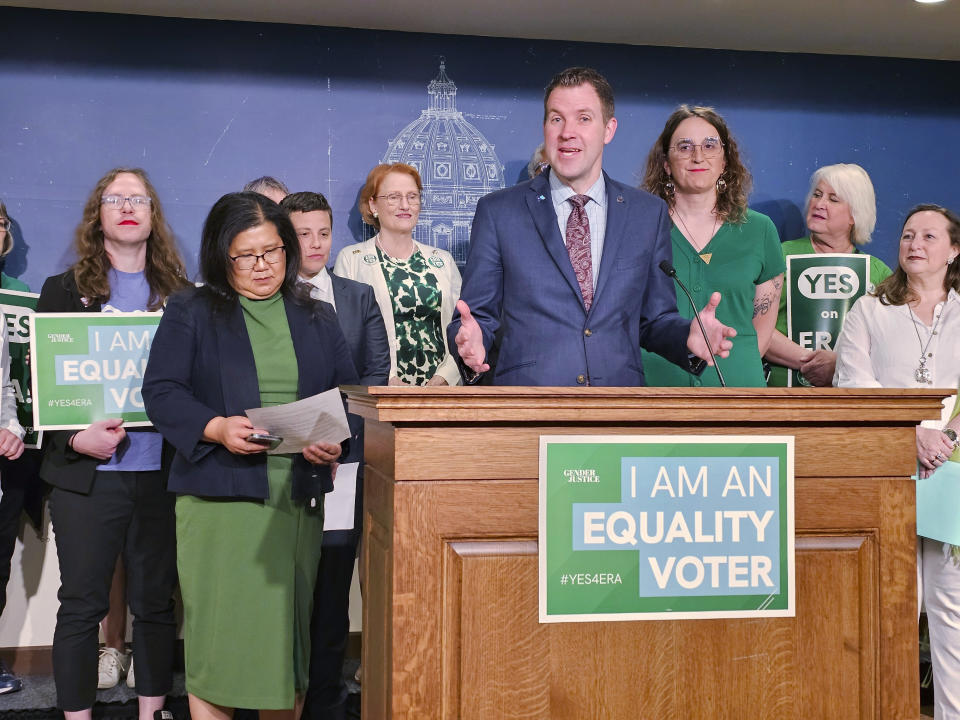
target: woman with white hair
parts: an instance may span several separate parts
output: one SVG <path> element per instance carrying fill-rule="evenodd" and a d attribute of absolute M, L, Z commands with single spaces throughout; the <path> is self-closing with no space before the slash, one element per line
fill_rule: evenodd
<path fill-rule="evenodd" d="M 789 256 L 819 253 L 861 253 L 860 247 L 869 242 L 876 223 L 876 203 L 873 185 L 867 172 L 859 165 L 842 163 L 818 168 L 812 176 L 806 204 L 806 224 L 810 233 L 807 237 L 781 243 L 784 260 Z M 836 363 L 836 352 L 826 349 L 809 350 L 787 338 L 786 303 L 790 288 L 785 288 L 781 295 L 776 326 L 764 358 L 772 366 L 768 386 L 786 386 L 789 369 L 799 370 L 810 384 L 816 386 L 831 386 Z M 869 291 L 892 273 L 890 268 L 878 258 L 869 255 Z"/>

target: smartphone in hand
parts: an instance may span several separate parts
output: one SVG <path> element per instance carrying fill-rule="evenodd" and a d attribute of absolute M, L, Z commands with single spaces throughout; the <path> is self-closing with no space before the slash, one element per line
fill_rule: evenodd
<path fill-rule="evenodd" d="M 274 449 L 282 443 L 283 438 L 279 436 L 267 433 L 252 433 L 245 439 L 249 442 L 263 445 L 270 450 Z"/>

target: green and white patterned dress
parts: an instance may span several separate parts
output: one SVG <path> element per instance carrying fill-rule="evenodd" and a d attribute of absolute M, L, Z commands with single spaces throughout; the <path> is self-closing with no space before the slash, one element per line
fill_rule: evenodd
<path fill-rule="evenodd" d="M 436 276 L 428 270 L 427 262 L 418 248 L 408 259 L 402 260 L 390 256 L 377 247 L 378 258 L 392 303 L 397 342 L 396 358 L 397 374 L 406 384 L 423 385 L 434 376 L 445 354 L 441 316 L 442 293 L 438 286 Z"/>

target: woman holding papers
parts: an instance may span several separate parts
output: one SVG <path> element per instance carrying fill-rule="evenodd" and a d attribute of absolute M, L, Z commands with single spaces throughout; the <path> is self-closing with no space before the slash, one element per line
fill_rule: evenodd
<path fill-rule="evenodd" d="M 143 389 L 148 416 L 176 450 L 168 486 L 176 493 L 178 566 L 184 604 L 186 681 L 192 718 L 228 718 L 236 706 L 276 712 L 275 717 L 295 717 L 307 685 L 311 606 L 323 531 L 322 493 L 332 489 L 331 465 L 341 454 L 340 444 L 317 441 L 296 455 L 270 454 L 254 436 L 271 430 L 254 426 L 244 413 L 247 409 L 288 403 L 358 380 L 334 312 L 297 287 L 300 253 L 298 238 L 285 211 L 263 195 L 247 192 L 224 195 L 212 208 L 204 225 L 199 266 L 205 284 L 172 297 L 153 341 Z"/>
<path fill-rule="evenodd" d="M 817 169 L 812 175 L 807 199 L 806 223 L 810 235 L 806 237 L 782 243 L 781 248 L 785 262 L 788 256 L 821 253 L 861 254 L 860 246 L 870 242 L 876 219 L 876 205 L 874 189 L 869 176 L 863 168 L 855 164 L 835 164 Z M 765 358 L 772 365 L 768 385 L 772 387 L 786 387 L 789 369 L 800 371 L 812 386 L 831 386 L 837 356 L 833 350 L 804 348 L 787 337 L 787 297 L 791 288 L 785 287 L 780 299 L 776 325 Z M 878 258 L 869 255 L 869 290 L 891 274 L 890 268 Z"/>
<path fill-rule="evenodd" d="M 920 205 L 911 210 L 902 228 L 897 269 L 871 293 L 860 298 L 846 316 L 836 347 L 837 356 L 835 384 L 839 387 L 957 388 L 960 374 L 960 219 L 953 212 L 935 205 Z M 922 600 L 928 613 L 935 688 L 935 716 L 942 719 L 960 718 L 960 567 L 957 547 L 922 536 L 918 541 L 918 580 Z M 960 428 L 960 416 L 955 415 L 940 429 L 917 426 L 916 443 L 921 482 L 952 456 Z M 955 402 L 948 402 L 944 417 L 948 417 Z"/>
<path fill-rule="evenodd" d="M 361 193 L 358 205 L 364 221 L 378 230 L 378 234 L 370 240 L 345 247 L 338 255 L 335 265 L 335 274 L 372 286 L 386 325 L 391 361 L 390 385 L 455 385 L 460 383 L 459 369 L 446 344 L 446 327 L 450 324 L 461 286 L 461 277 L 452 255 L 445 250 L 418 243 L 414 238 L 421 207 L 422 182 L 417 169 L 403 163 L 377 165 L 369 174 Z"/>
<path fill-rule="evenodd" d="M 678 277 L 691 293 L 698 308 L 706 305 L 713 291 L 722 291 L 723 298 L 716 317 L 737 329 L 737 341 L 728 359 L 717 361 L 729 386 L 760 387 L 765 385 L 761 359 L 773 330 L 785 267 L 775 226 L 767 217 L 746 208 L 752 178 L 740 158 L 737 144 L 723 119 L 712 108 L 681 106 L 670 116 L 648 156 L 643 188 L 665 200 L 673 223 L 671 233 L 673 261 Z M 719 384 L 715 373 L 705 372 L 698 378 L 656 354 L 643 352 L 643 366 L 648 386 L 691 386 Z M 680 313 L 692 319 L 694 309 L 683 294 L 677 292 Z"/>
<path fill-rule="evenodd" d="M 166 489 L 168 464 L 161 435 L 151 430 L 126 432 L 120 419 L 99 420 L 82 430 L 47 433 L 41 477 L 54 487 L 49 498 L 61 574 L 60 603 L 53 643 L 53 663 L 59 703 L 68 720 L 90 719 L 98 683 L 98 625 L 107 613 L 112 578 L 121 553 L 128 578 L 127 599 L 134 617 L 133 636 L 140 715 L 147 718 L 162 707 L 171 686 L 176 632 L 173 595 L 176 582 L 173 496 Z M 77 261 L 65 273 L 46 279 L 38 301 L 37 312 L 123 312 L 160 310 L 168 295 L 187 284 L 184 268 L 155 190 L 141 169 L 116 168 L 101 178 L 85 205 L 75 242 Z M 119 672 L 126 672 L 130 661 L 120 648 L 103 648 L 101 665 L 119 666 Z"/>

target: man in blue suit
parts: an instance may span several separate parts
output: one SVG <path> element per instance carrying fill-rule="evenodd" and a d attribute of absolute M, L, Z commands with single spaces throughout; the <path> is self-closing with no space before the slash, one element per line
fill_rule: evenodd
<path fill-rule="evenodd" d="M 353 530 L 325 530 L 315 593 L 311 632 L 310 680 L 303 713 L 305 720 L 341 720 L 346 717 L 347 688 L 341 677 L 349 631 L 349 598 L 362 521 L 363 421 L 358 415 L 348 414 L 352 440 L 349 454 L 340 460 L 340 464 L 357 463 L 357 478 Z M 332 274 L 326 268 L 332 243 L 332 209 L 324 196 L 313 192 L 300 192 L 286 196 L 280 204 L 288 213 L 300 241 L 301 253 L 301 281 L 307 284 L 313 297 L 333 305 L 362 385 L 387 385 L 390 368 L 390 355 L 384 320 L 371 286 Z"/>
<path fill-rule="evenodd" d="M 448 332 L 449 345 L 457 347 L 464 382 L 472 382 L 489 369 L 487 353 L 499 328 L 503 335 L 493 380 L 494 384 L 564 386 L 575 385 L 644 386 L 640 347 L 657 352 L 693 373 L 714 362 L 698 327 L 678 314 L 673 281 L 658 267 L 662 261 L 671 262 L 670 221 L 666 205 L 658 198 L 610 179 L 602 170 L 603 148 L 613 139 L 617 125 L 612 88 L 603 76 L 590 68 L 571 68 L 556 75 L 544 92 L 544 146 L 550 169 L 530 181 L 486 196 L 478 202 L 460 300 Z M 701 313 L 712 346 L 720 357 L 728 356 L 735 332 L 714 317 L 720 295 L 716 292 Z"/>

